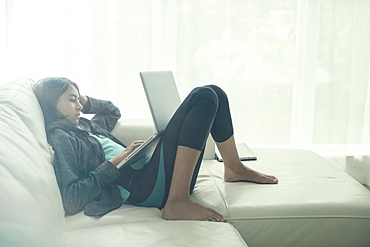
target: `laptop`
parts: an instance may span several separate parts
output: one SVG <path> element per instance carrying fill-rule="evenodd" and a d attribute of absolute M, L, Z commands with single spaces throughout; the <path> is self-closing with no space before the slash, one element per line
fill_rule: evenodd
<path fill-rule="evenodd" d="M 155 129 L 155 133 L 151 136 L 141 145 L 137 148 L 121 162 L 117 166 L 118 169 L 124 166 L 131 165 L 136 162 L 147 159 L 149 157 L 151 157 L 168 123 L 181 103 L 180 99 L 173 75 L 171 71 L 151 71 L 147 72 L 140 72 L 141 80 L 149 106 L 153 120 Z"/>
<path fill-rule="evenodd" d="M 254 153 L 248 146 L 246 143 L 237 143 L 236 145 L 238 154 L 241 161 L 250 161 L 257 160 L 257 156 Z M 223 162 L 223 160 L 217 147 L 216 146 L 215 155 L 215 160 L 216 158 L 219 162 Z"/>

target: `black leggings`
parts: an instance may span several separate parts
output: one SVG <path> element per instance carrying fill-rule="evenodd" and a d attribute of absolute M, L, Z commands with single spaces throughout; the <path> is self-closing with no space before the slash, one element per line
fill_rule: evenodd
<path fill-rule="evenodd" d="M 129 166 L 120 170 L 122 175 L 118 181 L 119 184 L 130 192 L 130 196 L 127 200 L 130 204 L 154 207 L 163 208 L 166 202 L 168 195 L 172 177 L 177 149 L 179 145 L 202 151 L 195 167 L 189 192 L 192 193 L 195 185 L 203 156 L 206 141 L 210 132 L 215 142 L 222 142 L 228 140 L 233 134 L 233 128 L 227 96 L 222 89 L 214 85 L 207 85 L 209 86 L 198 87 L 191 91 L 187 97 L 179 107 L 168 124 L 154 153 L 149 162 L 141 170 L 136 170 Z"/>

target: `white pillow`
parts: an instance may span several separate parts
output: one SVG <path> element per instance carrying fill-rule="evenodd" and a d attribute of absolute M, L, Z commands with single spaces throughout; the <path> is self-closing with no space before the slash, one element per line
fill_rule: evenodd
<path fill-rule="evenodd" d="M 0 86 L 0 92 L 0 207 L 0 246 L 14 246 L 41 247 L 62 246 L 64 230 L 64 212 L 59 191 L 51 162 L 51 157 L 46 139 L 42 112 L 32 88 L 34 81 L 27 79 L 20 79 Z"/>

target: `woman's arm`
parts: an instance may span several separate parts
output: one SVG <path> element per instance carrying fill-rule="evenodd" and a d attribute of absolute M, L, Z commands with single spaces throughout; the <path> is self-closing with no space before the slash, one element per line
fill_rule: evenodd
<path fill-rule="evenodd" d="M 80 95 L 80 103 L 84 106 L 82 112 L 86 114 L 96 114 L 91 120 L 91 122 L 106 130 L 110 132 L 114 127 L 118 120 L 121 116 L 119 108 L 115 106 L 112 102 L 103 100 L 96 99 L 89 96 Z"/>

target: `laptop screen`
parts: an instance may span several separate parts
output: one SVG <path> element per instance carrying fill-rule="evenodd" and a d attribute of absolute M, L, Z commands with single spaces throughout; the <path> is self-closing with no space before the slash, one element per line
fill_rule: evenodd
<path fill-rule="evenodd" d="M 148 102 L 153 119 L 157 134 L 161 134 L 165 129 L 168 123 L 177 109 L 181 102 L 173 75 L 171 71 L 152 71 L 148 72 L 140 72 L 140 75 L 144 89 Z"/>

